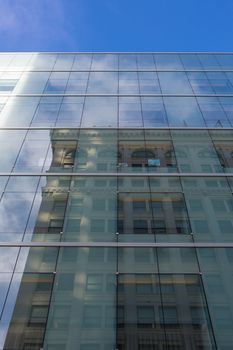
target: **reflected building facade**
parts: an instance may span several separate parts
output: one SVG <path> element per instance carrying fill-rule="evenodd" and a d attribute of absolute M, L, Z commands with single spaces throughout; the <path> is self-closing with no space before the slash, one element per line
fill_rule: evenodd
<path fill-rule="evenodd" d="M 0 58 L 0 133 L 1 151 L 0 174 L 0 350 L 133 350 L 232 349 L 233 339 L 233 266 L 233 54 L 228 53 L 18 53 L 1 53 Z"/>

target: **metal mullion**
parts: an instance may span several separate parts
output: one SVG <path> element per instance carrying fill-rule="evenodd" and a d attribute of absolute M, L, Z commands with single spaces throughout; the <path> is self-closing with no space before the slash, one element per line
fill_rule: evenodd
<path fill-rule="evenodd" d="M 84 129 L 81 127 L 82 123 L 84 110 L 85 106 L 86 98 L 86 94 L 84 94 L 83 99 L 82 107 L 81 116 L 79 124 L 79 127 L 76 127 L 72 128 L 68 127 L 69 131 L 71 129 L 77 130 L 78 132 L 78 136 L 76 148 L 75 155 L 73 170 L 77 162 L 78 156 L 78 154 L 76 158 L 76 155 L 78 152 L 80 142 L 81 130 L 88 130 L 91 128 L 86 128 Z M 87 93 L 88 86 L 89 82 L 90 74 L 91 70 L 89 72 L 86 84 L 86 88 L 85 93 Z M 92 54 L 91 58 L 90 69 L 92 68 L 91 67 L 93 59 L 93 55 Z M 57 129 L 61 129 L 63 128 L 59 128 Z M 82 176 L 84 175 L 79 175 Z"/>
<path fill-rule="evenodd" d="M 221 164 L 220 159 L 218 155 L 217 149 L 215 145 L 214 141 L 209 130 L 207 130 L 207 132 L 209 136 L 210 142 L 212 145 L 214 151 L 215 151 L 217 158 L 217 159 L 222 170 L 226 177 L 226 174 L 222 165 Z"/>
<path fill-rule="evenodd" d="M 23 231 L 22 241 L 24 240 L 27 230 L 27 228 L 30 218 L 34 205 L 37 195 L 39 192 L 38 190 L 40 185 L 41 177 L 39 177 L 38 182 L 36 188 L 36 190 L 34 194 L 30 209 L 26 223 L 24 233 Z M 8 181 L 9 183 L 10 178 L 10 176 Z"/>
<path fill-rule="evenodd" d="M 159 86 L 161 93 L 161 97 L 164 110 L 165 114 L 165 119 L 167 123 L 167 127 L 170 127 L 170 122 L 169 124 L 168 116 L 167 112 L 166 107 L 162 93 L 162 90 L 160 80 L 158 75 L 158 71 L 157 70 L 156 74 L 158 81 Z M 153 56 L 153 60 L 156 67 L 157 67 L 156 61 L 154 55 Z"/>
<path fill-rule="evenodd" d="M 38 100 L 37 106 L 33 115 L 30 122 L 30 127 L 32 123 L 32 122 L 39 107 L 41 101 L 44 96 L 43 97 L 43 93 L 39 96 L 38 95 L 39 99 L 39 102 Z M 46 84 L 43 90 L 43 92 L 44 92 L 47 85 L 48 81 L 50 78 L 53 71 L 53 69 L 57 61 L 57 56 L 54 62 L 53 66 L 51 70 L 45 72 L 51 73 L 49 75 L 49 77 L 46 82 Z M 24 69 L 23 73 L 28 73 L 28 71 L 25 71 Z M 38 71 L 34 71 L 32 69 L 30 72 L 36 72 Z M 43 71 L 39 71 L 37 72 L 42 72 L 43 74 Z"/>
<path fill-rule="evenodd" d="M 82 110 L 81 114 L 80 123 L 80 128 L 81 128 L 83 120 L 83 115 L 85 107 L 86 102 L 86 98 L 91 95 L 87 94 L 89 83 L 91 71 L 91 69 L 93 61 L 93 53 L 91 56 L 90 70 L 86 72 L 89 72 L 88 75 L 86 86 L 86 88 L 85 93 L 80 97 L 84 97 Z M 79 137 L 80 135 L 80 130 L 79 132 Z"/>
<path fill-rule="evenodd" d="M 48 304 L 48 308 L 46 320 L 44 328 L 44 331 L 42 339 L 42 344 L 44 345 L 45 338 L 46 334 L 46 330 L 47 330 L 49 314 L 51 306 L 52 302 L 51 304 L 52 299 L 53 291 L 55 287 L 56 269 L 58 257 L 60 249 L 59 247 L 58 250 L 58 251 L 55 264 L 55 271 L 53 273 L 53 280 L 50 293 Z M 49 273 L 42 273 L 44 272 L 38 274 L 52 274 L 51 272 Z M 43 349 L 44 348 L 40 349 L 43 350 Z"/>
<path fill-rule="evenodd" d="M 214 142 L 213 138 L 210 132 L 209 133 L 209 129 L 208 132 L 211 142 L 216 153 L 221 167 L 223 170 L 223 174 L 225 174 L 226 179 L 225 179 L 227 183 L 229 191 L 231 194 L 232 196 L 233 194 L 231 188 L 230 182 L 228 177 L 227 176 L 228 173 L 226 172 L 225 171 L 224 167 L 221 165 L 217 150 L 217 149 Z M 222 130 L 221 128 L 220 130 Z"/>
<path fill-rule="evenodd" d="M 56 284 L 55 285 L 55 280 L 57 277 L 56 272 L 57 274 L 58 262 L 60 256 L 61 250 L 62 249 L 64 249 L 61 244 L 61 246 L 57 247 L 57 252 L 54 271 L 53 285 L 51 291 L 49 303 L 47 318 L 43 339 L 43 344 L 44 344 L 46 333 L 48 322 L 48 321 L 50 310 L 52 307 L 52 297 L 53 297 Z M 62 235 L 64 231 L 65 216 L 66 216 L 68 205 L 70 193 L 72 178 L 70 178 L 69 188 L 67 193 L 67 197 L 66 204 L 64 212 L 63 223 L 62 232 L 60 232 L 60 242 L 62 242 Z M 78 249 L 78 247 L 75 248 Z"/>
<path fill-rule="evenodd" d="M 158 69 L 154 68 L 156 69 L 141 69 L 137 70 L 133 69 L 118 69 L 120 70 L 112 69 L 95 69 L 90 71 L 93 72 L 138 72 L 136 71 L 143 72 L 206 72 L 228 72 L 233 72 L 233 69 L 223 69 L 225 68 L 219 69 L 188 69 L 184 68 L 183 70 L 179 69 L 175 70 L 170 68 L 162 69 Z M 22 67 L 22 69 L 18 70 L 6 70 L 0 69 L 0 72 L 5 73 L 35 73 L 49 73 L 51 72 L 56 73 L 60 73 L 70 71 L 70 69 L 66 70 L 62 69 L 58 70 L 59 69 L 53 70 L 47 70 L 45 69 L 41 70 L 35 69 L 36 70 L 30 69 L 25 68 L 27 67 Z M 89 72 L 89 70 L 87 69 L 81 70 L 75 69 L 77 70 L 71 70 L 71 72 Z"/>
<path fill-rule="evenodd" d="M 118 297 L 119 299 L 119 251 L 117 246 L 116 249 L 116 265 L 115 284 L 116 290 L 115 288 L 116 304 L 116 313 L 115 328 L 116 326 L 115 333 L 115 347 L 117 350 L 118 338 L 118 325 L 119 309 L 118 311 L 119 302 Z M 118 245 L 119 241 L 118 223 L 119 215 L 119 181 L 117 176 L 116 179 L 116 199 L 115 197 L 116 203 L 116 242 Z M 117 98 L 117 116 L 116 145 L 116 171 L 118 174 L 119 170 L 118 164 L 119 150 L 119 96 Z M 117 64 L 118 68 L 117 75 L 117 93 L 119 94 L 119 56 L 117 56 Z"/>
<path fill-rule="evenodd" d="M 219 105 L 221 106 L 222 110 L 223 111 L 227 121 L 228 121 L 229 125 L 231 125 L 231 124 L 230 120 L 229 120 L 227 115 L 224 109 L 223 108 L 219 98 L 219 96 L 212 96 L 217 98 L 215 99 L 217 100 Z M 206 76 L 206 77 L 209 83 L 211 88 L 214 90 L 212 87 L 210 80 L 208 77 L 207 73 Z M 223 129 L 221 126 L 221 129 L 217 127 L 215 128 L 218 129 L 222 130 Z M 223 73 L 225 72 L 224 70 Z M 221 125 L 221 120 L 220 123 Z"/>
<path fill-rule="evenodd" d="M 19 127 L 15 126 L 17 127 L 0 127 L 0 130 L 26 130 L 24 131 L 33 130 L 62 130 L 66 129 L 75 130 L 106 130 L 127 130 L 127 131 L 131 130 L 135 131 L 142 130 L 172 130 L 183 130 L 187 131 L 198 130 L 229 131 L 233 131 L 233 127 L 225 127 L 221 128 L 215 127 L 178 127 L 180 126 L 174 127 L 132 127 L 134 128 L 128 127 L 115 127 L 111 128 L 107 127 L 95 128 L 86 127 L 64 126 L 53 126 L 55 127 L 41 126 L 42 127 L 34 126 L 36 127 L 26 126 Z"/>
<path fill-rule="evenodd" d="M 139 97 L 141 112 L 142 131 L 143 131 L 144 148 L 146 157 L 148 158 L 147 153 L 146 143 L 145 128 L 144 124 L 143 109 L 142 105 L 141 90 L 139 77 L 138 70 L 137 71 L 137 75 L 138 85 L 139 93 L 140 97 Z M 136 55 L 136 64 L 138 68 L 138 60 Z M 144 174 L 148 173 L 148 169 L 145 169 L 145 173 Z M 142 167 L 142 171 L 143 173 L 143 169 Z M 140 130 L 139 127 L 138 130 Z"/>
<path fill-rule="evenodd" d="M 53 72 L 53 68 L 54 68 L 58 59 L 58 55 L 57 55 L 52 68 L 50 69 L 52 70 L 47 71 L 50 73 L 45 85 L 45 86 L 42 93 L 40 94 L 35 94 L 37 95 L 41 95 L 41 97 L 45 96 L 46 94 L 44 92 L 47 86 L 49 80 Z M 52 96 L 56 95 L 55 96 L 58 94 L 47 94 Z M 59 94 L 57 95 L 61 95 L 63 94 Z M 32 95 L 34 95 L 33 93 Z"/>
<path fill-rule="evenodd" d="M 229 55 L 233 54 L 233 52 L 229 51 L 230 52 L 218 51 L 220 52 L 214 51 L 213 52 L 207 51 L 201 51 L 197 52 L 189 51 L 180 51 L 182 52 L 176 51 L 157 51 L 159 52 L 153 51 L 147 51 L 143 52 L 131 51 L 120 52 L 114 51 L 103 52 L 97 51 L 88 51 L 90 52 L 84 51 L 79 52 L 77 51 L 68 51 L 64 52 L 58 51 L 39 51 L 41 52 L 35 51 L 24 52 L 30 54 L 42 54 L 46 55 L 55 54 L 59 54 L 61 53 L 66 55 L 73 54 L 117 54 L 121 55 L 126 54 L 167 54 L 165 55 L 174 54 L 185 54 L 189 55 L 196 54 L 200 54 L 211 55 L 216 54 Z M 19 55 L 23 53 L 21 51 L 17 51 L 15 52 L 3 52 L 2 55 L 8 55 L 12 53 L 12 54 Z"/>
<path fill-rule="evenodd" d="M 135 94 L 131 93 L 124 93 L 126 94 L 116 93 L 58 93 L 54 94 L 42 93 L 36 93 L 26 94 L 14 93 L 10 94 L 9 93 L 5 94 L 0 94 L 0 97 L 64 97 L 117 97 L 185 97 L 233 97 L 233 94 L 214 94 L 216 93 L 210 94 L 185 94 L 181 93 L 181 94 L 173 93 L 167 94 L 169 93 L 151 94 L 147 93 L 143 94 L 138 94 L 140 93 Z"/>
<path fill-rule="evenodd" d="M 203 177 L 213 177 L 211 178 L 220 177 L 233 177 L 233 173 L 222 173 L 224 172 L 218 173 L 141 173 L 143 172 L 135 173 L 136 172 L 130 173 L 108 173 L 76 172 L 70 172 L 72 173 L 66 172 L 48 172 L 36 172 L 38 173 L 32 172 L 0 172 L 0 176 L 46 176 L 44 177 L 50 176 L 48 177 L 68 176 L 77 177 L 75 176 L 98 177 L 146 177 L 144 176 L 153 177 L 181 177 L 179 178 L 186 177 L 198 177 L 196 178 Z"/>
<path fill-rule="evenodd" d="M 65 92 L 66 92 L 67 88 L 71 73 L 72 73 L 72 69 L 73 63 L 74 65 L 75 55 L 73 58 L 72 67 L 71 65 L 71 70 L 63 71 L 65 72 L 69 72 L 69 74 L 66 84 L 65 88 Z M 58 117 L 61 110 L 62 104 L 64 100 L 65 96 L 65 94 L 62 97 L 61 101 L 59 105 L 59 110 L 58 108 L 57 116 L 55 122 L 55 126 L 57 123 Z M 53 72 L 54 74 L 54 71 Z"/>
<path fill-rule="evenodd" d="M 199 110 L 202 116 L 205 127 L 207 127 L 207 124 L 202 111 L 199 104 L 197 99 L 196 94 L 190 82 L 190 80 L 187 73 L 190 71 L 186 71 L 185 73 L 190 87 L 193 93 L 193 96 L 197 104 Z M 198 55 L 197 58 L 199 61 L 201 65 L 202 63 L 200 61 Z M 204 71 L 200 71 L 204 73 L 206 72 Z M 182 64 L 184 68 L 183 61 L 182 63 Z"/>
<path fill-rule="evenodd" d="M 218 349 L 217 342 L 215 334 L 213 325 L 209 307 L 208 302 L 207 294 L 205 290 L 204 283 L 202 277 L 202 273 L 200 272 L 199 276 L 200 286 L 202 290 L 207 310 L 208 317 L 210 322 L 210 326 L 212 333 L 213 340 L 215 348 L 215 350 L 217 350 Z M 198 261 L 198 265 L 199 267 L 199 263 Z M 196 249 L 195 250 L 196 252 Z M 196 253 L 197 255 L 197 252 Z"/>
<path fill-rule="evenodd" d="M 233 248 L 233 242 L 218 242 L 220 243 L 212 242 L 180 242 L 176 243 L 162 242 L 108 242 L 88 242 L 66 241 L 46 242 L 42 241 L 40 242 L 30 241 L 32 242 L 20 241 L 19 242 L 13 241 L 8 242 L 4 241 L 0 243 L 0 247 L 20 247 L 18 248 L 25 247 L 63 247 L 91 247 L 122 248 L 173 248 L 220 248 L 218 249 L 227 248 Z"/>

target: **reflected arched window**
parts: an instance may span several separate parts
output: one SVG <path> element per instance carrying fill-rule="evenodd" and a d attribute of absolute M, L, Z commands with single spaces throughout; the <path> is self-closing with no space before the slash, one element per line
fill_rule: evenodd
<path fill-rule="evenodd" d="M 141 150 L 138 150 L 133 152 L 131 156 L 133 157 L 131 158 L 154 158 L 155 156 L 154 152 L 153 152 L 149 150 L 144 150 L 145 149 Z"/>

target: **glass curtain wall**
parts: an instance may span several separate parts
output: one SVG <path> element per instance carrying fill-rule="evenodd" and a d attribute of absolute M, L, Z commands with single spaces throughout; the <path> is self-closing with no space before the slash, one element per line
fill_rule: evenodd
<path fill-rule="evenodd" d="M 127 53 L 0 53 L 0 60 L 0 333 L 0 350 L 224 350 L 233 349 L 233 304 L 232 300 L 233 278 L 233 77 L 233 54 L 229 53 Z"/>

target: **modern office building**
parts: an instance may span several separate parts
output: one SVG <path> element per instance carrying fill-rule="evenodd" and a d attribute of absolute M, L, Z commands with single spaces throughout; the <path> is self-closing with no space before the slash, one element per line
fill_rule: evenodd
<path fill-rule="evenodd" d="M 0 350 L 233 350 L 233 72 L 233 53 L 1 53 L 0 58 L 0 311 Z"/>

